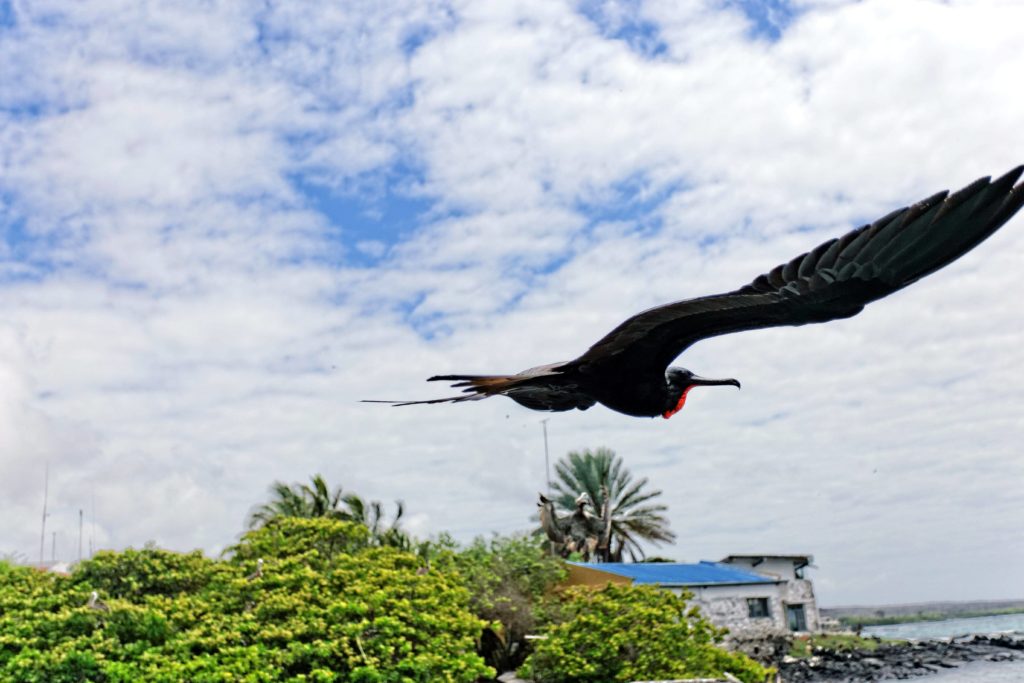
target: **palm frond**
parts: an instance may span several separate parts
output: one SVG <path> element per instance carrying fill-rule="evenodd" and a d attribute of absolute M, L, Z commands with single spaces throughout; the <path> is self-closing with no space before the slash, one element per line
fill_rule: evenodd
<path fill-rule="evenodd" d="M 676 536 L 668 527 L 669 521 L 662 513 L 667 512 L 667 505 L 651 502 L 663 494 L 661 490 L 651 489 L 647 477 L 635 479 L 612 449 L 601 447 L 595 450 L 572 451 L 555 463 L 555 479 L 552 483 L 552 498 L 558 508 L 570 514 L 576 509 L 575 500 L 581 492 L 588 494 L 592 507 L 591 513 L 599 516 L 605 501 L 605 490 L 611 508 L 612 536 L 607 559 L 620 558 L 626 553 L 635 561 L 644 557 L 643 542 L 657 544 L 674 542 Z"/>

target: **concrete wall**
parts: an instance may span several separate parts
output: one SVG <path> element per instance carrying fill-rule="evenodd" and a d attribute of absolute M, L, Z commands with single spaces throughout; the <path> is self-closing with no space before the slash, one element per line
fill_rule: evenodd
<path fill-rule="evenodd" d="M 688 589 L 695 595 L 691 603 L 699 606 L 703 614 L 711 620 L 715 625 L 728 628 L 733 636 L 759 637 L 787 630 L 781 590 L 783 584 L 767 583 L 744 585 L 716 585 Z M 753 618 L 749 616 L 748 598 L 768 598 L 769 617 Z"/>
<path fill-rule="evenodd" d="M 786 580 L 796 579 L 794 562 L 792 558 L 776 557 L 767 557 L 762 560 L 758 558 L 734 558 L 728 564 L 763 575 Z"/>
<path fill-rule="evenodd" d="M 803 604 L 808 631 L 818 631 L 822 629 L 821 620 L 813 590 L 813 586 L 810 580 L 802 579 L 795 579 L 782 585 L 782 600 L 787 604 Z"/>
<path fill-rule="evenodd" d="M 783 583 L 739 585 L 718 585 L 687 589 L 695 595 L 691 602 L 700 607 L 703 614 L 718 626 L 728 628 L 732 637 L 741 638 L 759 638 L 776 634 L 790 633 L 786 611 L 786 605 L 802 604 L 808 631 L 817 631 L 822 627 L 810 580 L 796 580 Z M 754 618 L 749 616 L 748 598 L 767 598 L 770 616 Z M 678 595 L 682 589 L 671 589 Z"/>

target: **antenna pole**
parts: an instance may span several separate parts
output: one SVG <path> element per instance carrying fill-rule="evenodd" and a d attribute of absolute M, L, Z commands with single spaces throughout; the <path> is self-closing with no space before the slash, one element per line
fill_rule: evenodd
<path fill-rule="evenodd" d="M 541 421 L 543 432 L 544 444 L 546 477 L 547 491 L 547 495 L 550 496 L 551 492 L 551 484 L 549 460 L 548 440 L 547 431 L 547 423 L 550 418 L 546 418 Z"/>
<path fill-rule="evenodd" d="M 42 516 L 39 562 L 41 568 L 45 560 L 44 555 L 45 535 L 46 519 L 48 514 L 47 511 L 48 487 L 48 461 L 45 466 L 44 491 L 44 496 Z"/>
<path fill-rule="evenodd" d="M 94 543 L 96 534 L 95 513 L 96 509 L 95 500 L 95 491 L 93 487 L 91 498 L 91 533 L 89 541 L 89 558 L 93 557 L 95 550 Z"/>

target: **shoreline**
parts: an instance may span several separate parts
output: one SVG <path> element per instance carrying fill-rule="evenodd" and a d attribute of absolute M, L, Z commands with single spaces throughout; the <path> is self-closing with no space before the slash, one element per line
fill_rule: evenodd
<path fill-rule="evenodd" d="M 931 675 L 946 670 L 958 668 L 965 664 L 981 661 L 992 662 L 1024 661 L 1024 636 L 1007 634 L 975 635 L 893 642 L 874 637 L 879 646 L 872 651 L 860 650 L 835 650 L 816 647 L 809 658 L 784 657 L 773 665 L 777 667 L 783 681 L 787 683 L 813 683 L 829 681 L 871 681 L 887 679 L 905 679 Z"/>

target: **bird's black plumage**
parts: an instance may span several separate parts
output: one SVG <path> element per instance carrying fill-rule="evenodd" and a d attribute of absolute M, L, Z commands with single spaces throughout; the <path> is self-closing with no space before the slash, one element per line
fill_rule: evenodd
<path fill-rule="evenodd" d="M 630 317 L 573 361 L 542 366 L 509 376 L 447 375 L 431 377 L 429 381 L 453 381 L 463 395 L 424 401 L 387 402 L 396 405 L 470 401 L 503 394 L 527 407 L 538 410 L 559 411 L 588 408 L 597 402 L 622 413 L 638 416 L 669 416 L 682 407 L 688 389 L 703 384 L 740 384 L 734 380 L 704 380 L 683 369 L 667 367 L 671 361 L 696 341 L 732 332 L 779 326 L 793 326 L 851 317 L 869 303 L 897 291 L 962 256 L 1007 222 L 1024 205 L 1024 183 L 1014 186 L 1024 170 L 1020 166 L 994 181 L 984 177 L 955 193 L 942 192 L 818 246 L 733 291 L 659 306 Z"/>

